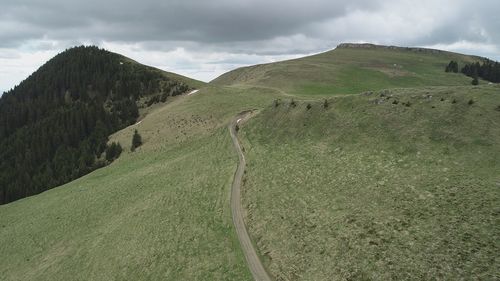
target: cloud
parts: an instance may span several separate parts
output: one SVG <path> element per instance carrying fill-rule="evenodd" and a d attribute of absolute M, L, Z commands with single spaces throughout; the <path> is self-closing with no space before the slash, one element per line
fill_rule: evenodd
<path fill-rule="evenodd" d="M 189 0 L 155 1 L 151 0 L 135 1 L 99 1 L 95 0 L 79 1 L 51 0 L 42 1 L 36 0 L 12 0 L 3 5 L 1 15 L 14 33 L 26 36 L 27 39 L 37 39 L 47 37 L 53 39 L 71 39 L 77 36 L 81 39 L 99 39 L 104 38 L 108 40 L 130 42 L 156 40 L 167 41 L 226 42 L 270 39 L 278 35 L 285 36 L 293 34 L 305 24 L 310 22 L 343 15 L 348 7 L 365 6 L 371 1 L 347 1 L 311 0 L 305 6 L 303 1 L 231 0 L 221 0 L 201 1 Z M 14 22 L 24 26 L 15 28 Z"/>
<path fill-rule="evenodd" d="M 234 67 L 296 57 L 331 49 L 341 42 L 368 42 L 407 46 L 433 46 L 448 50 L 468 52 L 500 59 L 500 18 L 497 14 L 500 9 L 500 2 L 496 0 L 471 1 L 465 0 L 420 1 L 400 0 L 276 0 L 272 1 L 264 0 L 154 0 L 132 1 L 110 0 L 105 1 L 89 0 L 84 1 L 62 0 L 5 0 L 0 11 L 0 74 L 0 89 L 10 88 L 32 72 L 46 59 L 46 55 L 57 53 L 72 45 L 95 44 L 129 56 L 141 62 L 204 80 L 209 80 Z"/>

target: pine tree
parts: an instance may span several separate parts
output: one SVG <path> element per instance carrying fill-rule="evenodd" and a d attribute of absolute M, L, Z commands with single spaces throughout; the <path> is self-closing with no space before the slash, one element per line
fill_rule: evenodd
<path fill-rule="evenodd" d="M 135 151 L 135 149 L 141 145 L 142 145 L 142 138 L 140 134 L 139 134 L 137 129 L 136 129 L 133 136 L 132 140 L 131 151 Z"/>

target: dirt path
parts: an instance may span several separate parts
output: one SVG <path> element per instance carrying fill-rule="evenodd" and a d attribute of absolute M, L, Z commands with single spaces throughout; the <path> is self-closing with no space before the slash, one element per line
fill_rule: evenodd
<path fill-rule="evenodd" d="M 250 118 L 252 112 L 248 111 L 240 113 L 236 116 L 229 126 L 230 134 L 235 148 L 238 154 L 239 162 L 238 167 L 235 173 L 231 193 L 231 207 L 233 223 L 235 227 L 240 244 L 243 251 L 249 268 L 253 276 L 256 281 L 270 281 L 271 279 L 262 264 L 249 236 L 243 220 L 243 211 L 241 203 L 241 184 L 246 163 L 244 155 L 242 151 L 241 146 L 237 137 L 236 125 L 242 123 Z"/>

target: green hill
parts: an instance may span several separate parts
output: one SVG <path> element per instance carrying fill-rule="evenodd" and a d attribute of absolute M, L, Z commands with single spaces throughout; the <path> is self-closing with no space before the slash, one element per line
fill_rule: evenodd
<path fill-rule="evenodd" d="M 459 85 L 470 85 L 470 79 L 461 74 L 443 72 L 450 60 L 458 61 L 462 66 L 466 63 L 480 60 L 479 57 L 470 56 L 431 49 L 390 47 L 367 44 L 342 44 L 334 50 L 303 58 L 274 63 L 258 65 L 236 69 L 220 76 L 211 83 L 218 85 L 270 87 L 297 96 L 311 96 L 360 93 L 366 91 L 398 87 L 442 86 Z"/>
<path fill-rule="evenodd" d="M 108 137 L 113 132 L 135 123 L 140 115 L 147 111 L 149 106 L 203 85 L 198 81 L 142 65 L 123 56 L 94 47 L 86 47 L 82 46 L 69 49 L 53 58 L 13 89 L 3 94 L 0 100 L 0 196 L 0 204 L 35 194 L 77 178 L 112 161 L 114 156 L 106 155 L 107 161 L 102 155 L 105 150 Z"/>
<path fill-rule="evenodd" d="M 326 109 L 323 102 L 297 102 L 293 107 L 287 99 L 276 107 L 270 105 L 240 129 L 247 161 L 243 200 L 247 209 L 247 225 L 270 272 L 278 280 L 428 280 L 436 278 L 447 280 L 469 279 L 494 280 L 498 274 L 500 185 L 500 86 L 479 88 L 469 87 L 449 87 L 382 91 L 368 95 L 354 95 L 329 99 Z"/>
<path fill-rule="evenodd" d="M 230 189 L 238 161 L 227 126 L 234 116 L 245 110 L 256 109 L 258 113 L 238 130 L 247 160 L 242 192 L 248 230 L 271 275 L 277 280 L 394 279 L 493 279 L 497 275 L 499 183 L 500 131 L 500 103 L 498 85 L 470 87 L 470 79 L 460 74 L 445 73 L 444 69 L 452 57 L 460 63 L 476 58 L 443 52 L 375 47 L 360 49 L 349 46 L 317 56 L 251 68 L 245 78 L 234 76 L 239 70 L 224 75 L 192 95 L 169 96 L 167 102 L 145 107 L 157 93 L 139 98 L 136 104 L 144 118 L 110 135 L 108 143 L 119 142 L 123 148 L 121 156 L 109 165 L 59 187 L 0 206 L 0 280 L 252 280 L 231 220 Z M 365 69 L 374 58 L 385 65 L 402 64 L 418 76 L 403 78 L 391 77 L 379 69 Z M 142 135 L 143 145 L 131 153 L 130 146 L 135 129 Z M 349 75 L 349 70 L 370 74 L 358 83 L 357 75 Z M 335 85 L 332 74 L 352 79 Z M 387 88 L 407 88 L 376 91 L 366 81 Z M 433 82 L 448 86 L 411 88 Z M 329 98 L 324 109 L 324 95 L 352 93 Z"/>
<path fill-rule="evenodd" d="M 156 107 L 138 124 L 130 126 L 114 134 L 109 141 L 119 141 L 125 146 L 122 155 L 110 165 L 60 187 L 0 207 L 0 275 L 2 280 L 222 280 L 247 280 L 251 278 L 232 226 L 229 204 L 230 186 L 237 162 L 226 125 L 239 112 L 246 109 L 264 106 L 272 102 L 273 92 L 224 90 L 208 87 L 191 96 L 178 96 L 165 105 Z M 142 135 L 144 143 L 133 153 L 128 149 L 135 129 Z"/>

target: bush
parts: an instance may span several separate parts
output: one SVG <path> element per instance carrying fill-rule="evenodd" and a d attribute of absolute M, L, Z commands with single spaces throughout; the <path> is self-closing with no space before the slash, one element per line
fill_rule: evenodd
<path fill-rule="evenodd" d="M 235 131 L 238 132 L 239 130 L 240 129 L 238 123 L 235 127 Z"/>
<path fill-rule="evenodd" d="M 474 100 L 472 99 L 471 98 L 468 102 L 468 105 L 470 105 L 474 104 Z"/>
<path fill-rule="evenodd" d="M 327 99 L 325 99 L 323 104 L 323 108 L 325 108 L 325 109 L 329 107 L 329 104 Z"/>
<path fill-rule="evenodd" d="M 496 111 L 500 111 L 500 106 L 499 104 L 496 108 Z"/>
<path fill-rule="evenodd" d="M 310 110 L 312 107 L 310 103 L 308 103 L 306 107 L 307 110 Z"/>
<path fill-rule="evenodd" d="M 445 69 L 445 72 L 450 72 L 457 73 L 458 71 L 458 63 L 455 61 L 450 61 L 450 62 Z"/>
<path fill-rule="evenodd" d="M 279 106 L 280 104 L 280 99 L 275 99 L 273 103 L 273 104 L 275 108 Z"/>
<path fill-rule="evenodd" d="M 472 82 L 470 83 L 473 85 L 478 85 L 479 83 L 478 78 L 473 78 Z"/>
<path fill-rule="evenodd" d="M 293 98 L 290 103 L 291 108 L 292 107 L 296 107 L 297 104 L 296 103 Z"/>
<path fill-rule="evenodd" d="M 139 134 L 137 129 L 136 129 L 133 136 L 132 141 L 131 151 L 135 151 L 136 148 L 142 145 L 142 138 L 140 134 Z"/>
<path fill-rule="evenodd" d="M 452 102 L 452 104 L 455 104 L 457 102 L 456 99 L 453 99 Z"/>
<path fill-rule="evenodd" d="M 118 143 L 113 142 L 106 148 L 105 153 L 105 157 L 107 161 L 111 161 L 110 162 L 119 157 L 122 151 L 122 148 L 120 144 Z"/>
<path fill-rule="evenodd" d="M 400 102 L 398 100 L 394 100 L 392 103 L 392 104 L 396 105 Z"/>

